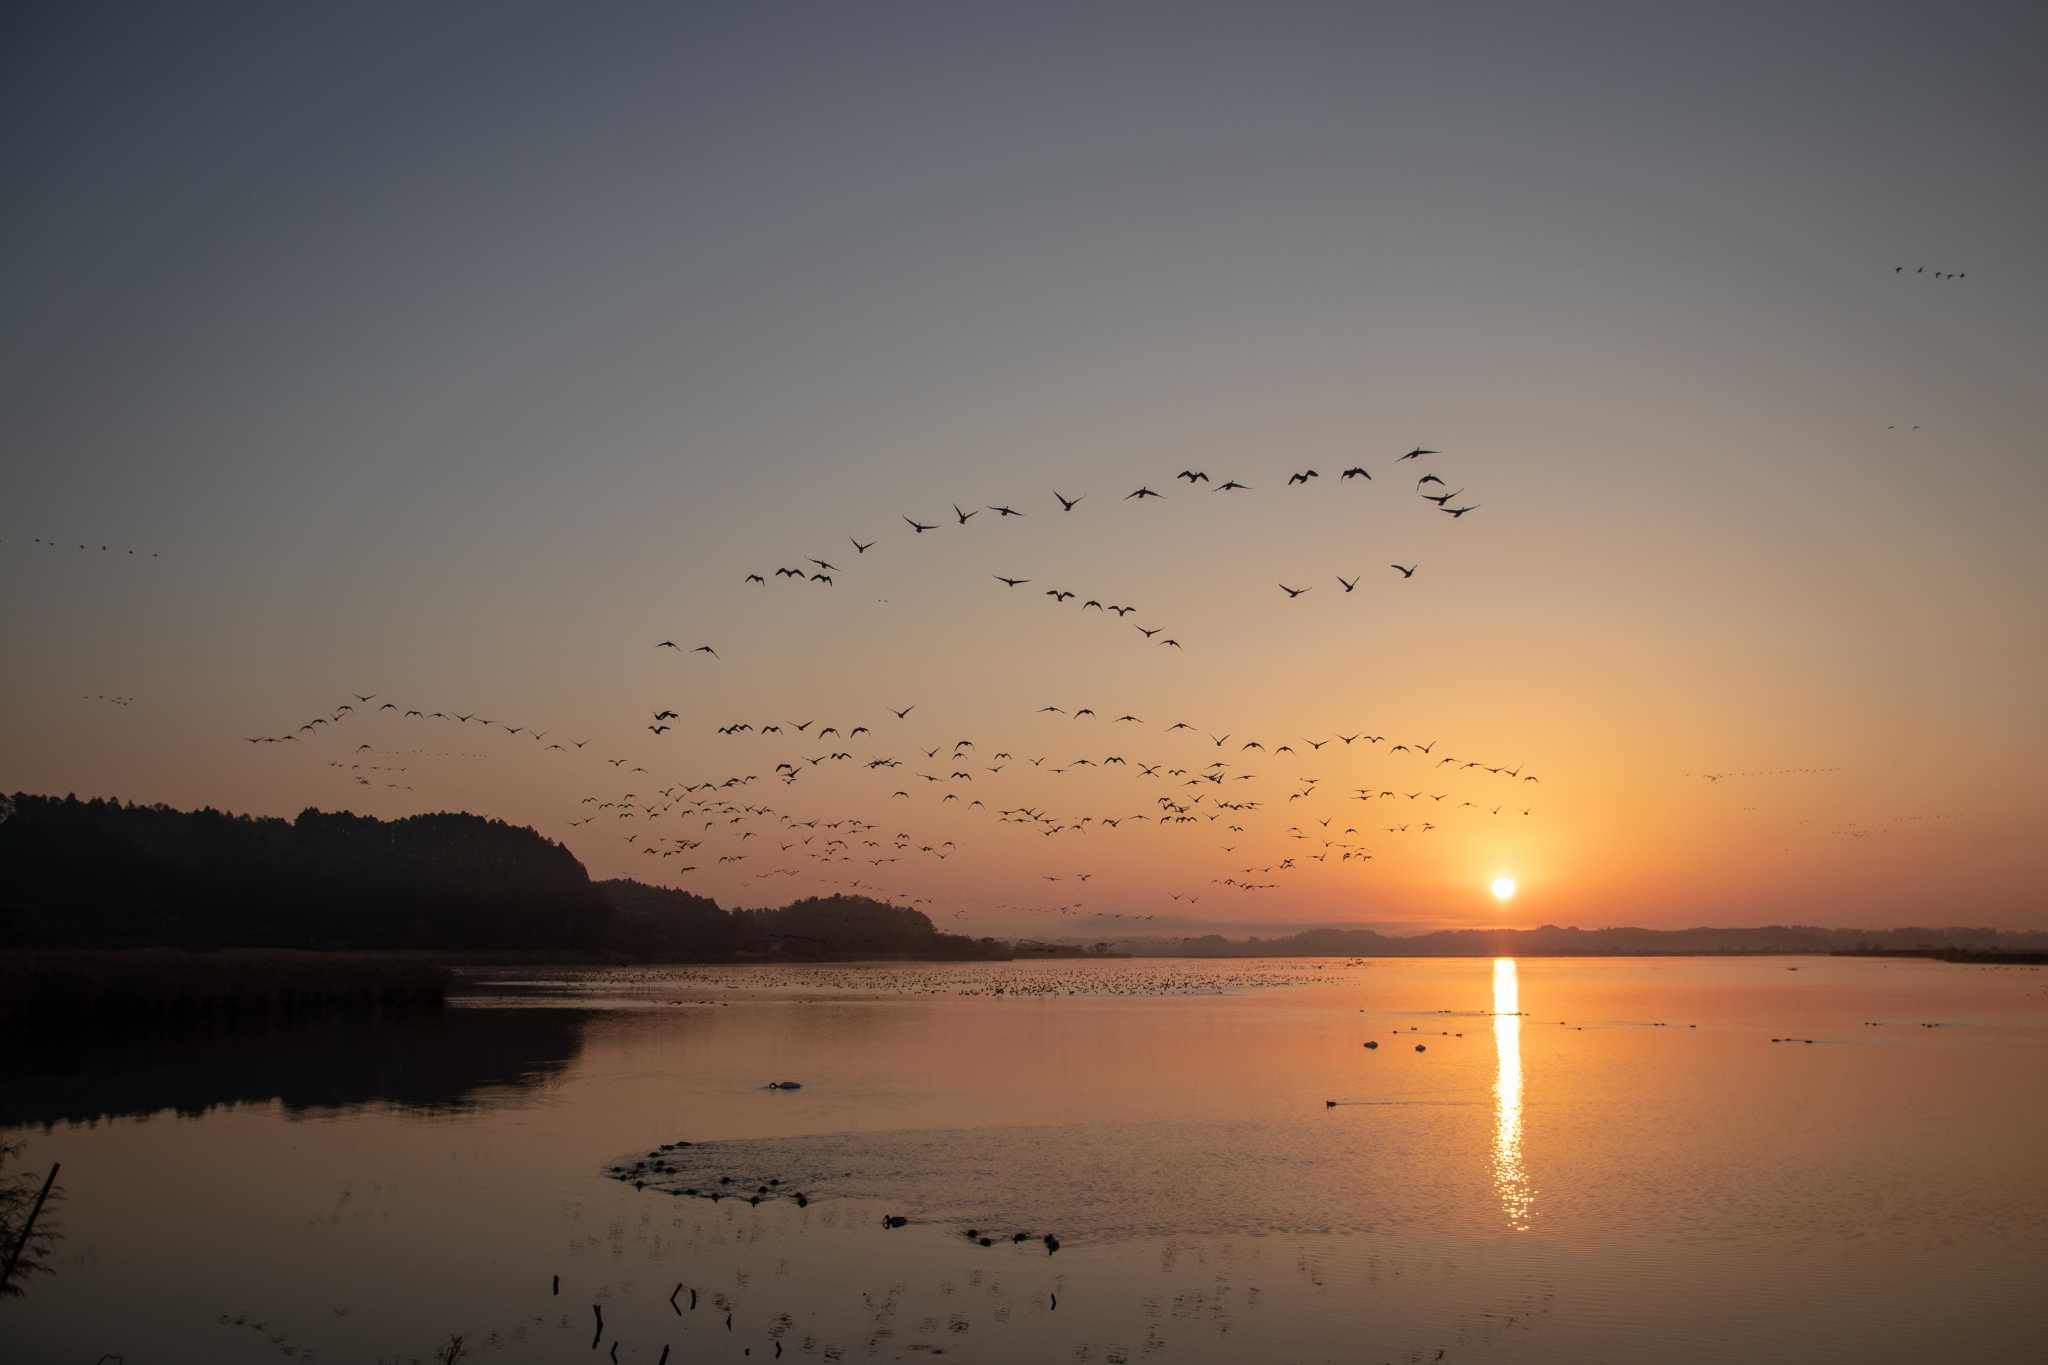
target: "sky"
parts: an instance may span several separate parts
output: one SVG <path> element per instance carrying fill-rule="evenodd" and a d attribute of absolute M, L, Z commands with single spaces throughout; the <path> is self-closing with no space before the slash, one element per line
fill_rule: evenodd
<path fill-rule="evenodd" d="M 0 788 L 271 813 L 472 810 L 540 828 L 590 867 L 754 905 L 852 887 L 919 903 L 946 928 L 988 933 L 1241 932 L 1309 924 L 2046 924 L 2047 486 L 2042 13 L 2026 5 L 446 6 L 13 6 L 0 24 L 0 279 L 8 304 L 0 545 Z M 828 823 L 863 821 L 841 861 L 820 861 Z M 831 562 L 831 585 L 772 573 Z M 381 704 L 498 722 L 405 719 Z M 1455 519 L 1417 495 L 1460 490 Z"/>

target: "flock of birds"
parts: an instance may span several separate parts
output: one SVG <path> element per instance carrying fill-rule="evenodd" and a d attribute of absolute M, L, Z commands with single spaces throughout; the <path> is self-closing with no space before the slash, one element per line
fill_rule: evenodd
<path fill-rule="evenodd" d="M 1062 842 L 1131 836 L 1147 826 L 1159 837 L 1203 837 L 1222 866 L 1206 884 L 1239 893 L 1271 891 L 1315 864 L 1370 863 L 1377 855 L 1362 821 L 1339 818 L 1338 803 L 1387 803 L 1403 813 L 1370 827 L 1372 836 L 1426 836 L 1466 811 L 1479 818 L 1532 816 L 1533 806 L 1468 784 L 1478 778 L 1523 792 L 1542 778 L 1521 764 L 1446 752 L 1437 738 L 1400 740 L 1362 728 L 1286 739 L 1198 726 L 1186 718 L 1155 725 L 1133 710 L 1046 702 L 1031 717 L 1123 739 L 1066 756 L 968 735 L 919 736 L 922 714 L 915 702 L 886 709 L 887 720 L 733 720 L 707 727 L 719 740 L 799 746 L 792 754 L 763 753 L 723 770 L 583 795 L 570 830 L 605 823 L 628 851 L 671 880 L 719 869 L 753 884 L 810 877 L 819 888 L 869 895 L 914 907 L 935 900 L 883 871 L 904 864 L 946 862 L 959 853 L 966 828 L 909 828 L 954 810 L 1002 828 Z M 250 745 L 299 742 L 369 718 L 474 727 L 574 758 L 591 742 L 462 710 L 433 709 L 354 691 L 347 700 L 279 735 L 243 736 Z M 1004 901 L 1007 912 L 1140 925 L 1158 914 L 1127 905 L 1092 906 L 1088 898 L 1097 870 L 1084 865 L 1038 875 L 1045 886 L 1062 888 L 1057 903 Z M 489 751 L 390 747 L 364 741 L 328 763 L 358 784 L 410 791 L 410 764 L 380 759 L 485 758 Z M 833 767 L 859 777 L 866 792 L 835 790 L 852 808 L 833 815 L 807 814 L 741 794 L 762 782 L 792 788 Z M 1033 799 L 1002 799 L 1007 781 L 1025 773 L 1055 778 L 1119 779 L 1109 794 L 1093 786 L 1079 800 L 1112 804 L 1058 809 Z M 1347 752 L 1372 756 L 1388 770 L 1380 781 L 1338 784 L 1305 769 Z M 1290 855 L 1227 861 L 1247 847 L 1277 840 L 1310 846 Z M 907 818 L 884 825 L 859 811 L 867 802 L 902 803 Z M 649 769 L 625 756 L 588 754 L 627 780 Z M 683 720 L 675 706 L 650 713 L 657 739 Z M 1188 885 L 1169 893 L 1172 902 L 1193 907 L 1200 893 Z M 1284 759 L 1296 771 L 1272 772 L 1264 765 Z M 1272 811 L 1296 814 L 1284 827 Z"/>
<path fill-rule="evenodd" d="M 120 553 L 128 557 L 161 558 L 160 552 L 102 543 L 95 545 L 83 542 L 63 542 L 41 536 L 33 536 L 30 542 L 31 546 L 52 550 L 62 550 L 69 549 L 75 552 L 94 552 L 108 554 Z M 0 547 L 8 542 L 0 537 Z"/>
<path fill-rule="evenodd" d="M 928 824 L 952 810 L 1051 841 L 1132 834 L 1142 827 L 1189 836 L 1206 831 L 1220 865 L 1208 884 L 1242 893 L 1273 890 L 1314 863 L 1369 863 L 1376 855 L 1359 821 L 1317 811 L 1283 827 L 1272 811 L 1339 801 L 1415 803 L 1416 814 L 1372 825 L 1374 835 L 1429 835 L 1455 814 L 1533 814 L 1529 805 L 1415 780 L 1422 771 L 1445 778 L 1479 776 L 1521 785 L 1540 780 L 1519 765 L 1439 753 L 1436 740 L 1397 742 L 1365 729 L 1271 739 L 1179 719 L 1158 728 L 1153 753 L 1134 753 L 1126 742 L 1065 755 L 956 734 L 918 735 L 925 718 L 912 702 L 877 718 L 734 719 L 706 727 L 719 741 L 772 740 L 782 752 L 757 752 L 726 769 L 642 783 L 650 764 L 629 753 L 587 753 L 623 779 L 616 789 L 588 792 L 566 825 L 580 831 L 604 821 L 626 852 L 671 881 L 720 869 L 748 885 L 811 878 L 819 889 L 862 893 L 909 905 L 931 905 L 933 897 L 883 871 L 905 863 L 949 861 L 970 831 Z M 364 718 L 475 727 L 573 760 L 587 752 L 592 739 L 482 713 L 351 692 L 348 699 L 277 733 L 243 734 L 251 747 L 318 740 Z M 416 758 L 484 756 L 482 752 L 363 741 L 326 764 L 360 786 L 410 792 Z M 1090 906 L 1088 884 L 1098 872 L 1086 866 L 1040 874 L 1043 885 L 1078 891 L 1053 904 L 1002 903 L 1005 911 L 1137 925 L 1158 919 L 1158 911 L 1126 903 Z M 1051 778 L 1122 776 L 1140 787 L 1142 799 L 1092 788 L 1070 809 L 1004 792 L 1012 780 L 1026 773 Z M 851 557 L 802 556 L 801 563 L 745 575 L 746 586 L 785 581 L 828 587 L 880 546 L 882 535 L 854 536 Z M 836 768 L 865 781 L 831 784 L 846 810 L 814 815 L 742 795 L 758 783 L 793 788 Z M 951 503 L 949 517 L 903 516 L 912 538 L 1032 515 L 1009 501 L 972 506 Z M 1417 765 L 1405 780 L 1354 781 L 1348 790 L 1311 769 L 1346 751 Z M 1135 605 L 1018 575 L 997 574 L 1005 592 L 1033 586 L 1047 598 L 1122 620 L 1138 613 Z M 1456 522 L 1479 508 L 1426 465 L 1413 484 L 1418 500 Z M 697 719 L 679 702 L 649 708 L 641 728 L 657 742 L 696 729 Z M 1172 481 L 1204 496 L 1251 494 L 1255 484 L 1186 467 Z M 657 640 L 653 649 L 725 664 L 716 642 L 678 637 Z M 1105 729 L 1136 740 L 1152 731 L 1134 709 L 1101 719 Z M 1241 852 L 1271 837 L 1311 845 L 1289 856 L 1243 857 Z M 1138 636 L 1162 649 L 1184 646 L 1162 626 L 1131 621 Z M 1095 707 L 1047 705 L 1037 713 L 1083 723 L 1098 718 Z M 1080 512 L 1089 494 L 1054 489 L 1055 516 Z M 1314 467 L 1290 470 L 1282 487 L 1305 491 L 1324 476 Z M 1335 473 L 1336 484 L 1375 484 L 1374 472 L 1358 463 Z M 1417 445 L 1391 459 L 1395 467 L 1437 457 L 1440 451 Z M 1120 499 L 1141 504 L 1170 496 L 1143 484 Z M 1194 906 L 1199 892 L 1187 885 L 1169 892 L 1173 903 Z M 1337 574 L 1334 581 L 1345 595 L 1356 590 L 1362 575 Z M 1407 582 L 1420 565 L 1394 562 L 1389 571 Z M 1282 583 L 1279 590 L 1294 601 L 1312 588 Z M 905 812 L 877 822 L 881 808 Z"/>
<path fill-rule="evenodd" d="M 742 584 L 767 587 L 771 579 L 833 587 L 846 570 L 831 559 L 805 555 L 800 565 L 785 564 L 768 572 L 746 572 Z M 1430 471 L 1419 476 L 1414 486 L 1419 498 L 1456 521 L 1479 509 L 1479 504 L 1459 503 L 1467 489 L 1450 490 L 1443 476 Z M 1040 590 L 1059 605 L 1081 598 L 1081 610 L 1094 609 L 1122 619 L 1136 613 L 1137 607 L 1054 585 Z M 964 507 L 955 502 L 949 504 L 953 529 L 966 528 L 975 518 L 987 515 L 997 522 L 1031 515 L 1007 502 Z M 1212 495 L 1254 491 L 1255 486 L 1230 477 L 1217 484 L 1208 471 L 1185 468 L 1173 477 L 1191 493 L 1204 488 Z M 1160 627 L 1131 623 L 1145 640 L 1162 648 L 1184 649 L 1180 639 Z M 915 538 L 941 530 L 948 520 L 943 515 L 927 520 L 908 514 L 900 516 Z M 1061 513 L 1074 513 L 1088 497 L 1086 492 L 1070 495 L 1053 488 L 1052 496 Z M 1284 487 L 1303 488 L 1323 477 L 1314 467 L 1290 471 Z M 1352 465 L 1339 472 L 1338 482 L 1374 483 L 1373 474 L 1362 465 Z M 1169 495 L 1144 484 L 1122 496 L 1121 501 L 1165 500 Z M 1440 451 L 1418 445 L 1393 458 L 1396 465 L 1438 455 Z M 847 536 L 858 561 L 882 542 L 878 534 L 863 542 L 856 534 Z M 1038 582 L 1032 577 L 993 573 L 993 580 L 1011 590 Z M 1420 565 L 1396 563 L 1387 566 L 1404 581 L 1414 577 Z M 1356 591 L 1361 575 L 1333 575 L 1345 594 Z M 1298 599 L 1311 589 L 1280 585 L 1289 600 Z M 682 649 L 673 641 L 663 641 L 660 647 Z M 698 646 L 696 651 L 716 655 L 710 646 Z"/>
<path fill-rule="evenodd" d="M 1095 707 L 1046 705 L 1037 714 L 1102 726 L 1135 742 L 1057 753 L 1035 745 L 952 734 L 919 734 L 926 718 L 914 702 L 870 718 L 732 719 L 705 728 L 720 741 L 771 740 L 781 752 L 750 751 L 727 768 L 641 783 L 663 764 L 630 753 L 588 752 L 592 739 L 483 713 L 352 692 L 347 700 L 279 732 L 242 735 L 251 747 L 319 740 L 365 718 L 473 727 L 571 759 L 598 759 L 623 781 L 582 796 L 568 829 L 610 826 L 624 851 L 671 881 L 720 869 L 748 885 L 810 877 L 818 889 L 857 892 L 913 906 L 934 900 L 882 871 L 909 862 L 945 863 L 959 853 L 967 828 L 929 824 L 952 809 L 1016 833 L 1063 841 L 1152 830 L 1209 836 L 1218 863 L 1209 885 L 1244 893 L 1273 890 L 1314 863 L 1366 863 L 1378 856 L 1358 818 L 1338 818 L 1336 802 L 1393 802 L 1416 811 L 1369 825 L 1374 836 L 1430 835 L 1456 815 L 1533 814 L 1528 804 L 1418 777 L 1484 778 L 1522 785 L 1540 780 L 1520 764 L 1439 753 L 1436 740 L 1399 742 L 1361 726 L 1320 736 L 1265 737 L 1178 719 L 1151 729 L 1134 708 L 1099 717 Z M 483 754 L 391 742 L 380 734 L 327 764 L 360 786 L 412 792 L 413 759 Z M 852 556 L 801 556 L 801 563 L 745 575 L 745 585 L 766 587 L 773 579 L 829 587 L 883 544 L 882 535 L 850 536 Z M 799 788 L 833 769 L 862 780 L 829 784 L 842 810 L 816 815 L 743 795 L 759 783 Z M 1010 501 L 971 506 L 951 502 L 949 517 L 903 516 L 913 538 L 1033 515 Z M 1017 912 L 1138 924 L 1157 919 L 1157 910 L 1122 902 L 1092 907 L 1085 893 L 1050 904 L 1003 903 Z M 1122 777 L 1141 789 L 1090 787 L 1072 807 L 1005 792 L 1026 773 L 1047 778 Z M 1139 612 L 1130 602 L 998 573 L 1005 592 L 1031 586 L 1055 602 L 1123 620 Z M 1423 465 L 1413 487 L 1419 501 L 1456 522 L 1479 508 L 1441 475 Z M 640 727 L 657 742 L 699 731 L 692 707 L 676 702 L 649 708 Z M 1347 763 L 1348 787 L 1318 769 L 1339 754 L 1371 755 L 1415 767 L 1368 781 Z M 1200 496 L 1252 495 L 1255 484 L 1185 467 L 1171 481 Z M 716 642 L 679 636 L 655 640 L 653 649 L 730 667 Z M 1041 873 L 1043 885 L 1088 891 L 1096 868 Z M 1129 622 L 1144 641 L 1178 651 L 1182 639 L 1142 620 Z M 1089 493 L 1054 489 L 1055 516 L 1080 513 Z M 1362 463 L 1335 472 L 1335 485 L 1383 483 Z M 1242 856 L 1274 839 L 1310 845 L 1289 856 Z M 1304 491 L 1323 479 L 1322 470 L 1291 469 L 1281 487 Z M 1396 469 L 1442 453 L 1419 444 L 1391 458 Z M 1170 496 L 1142 484 L 1120 499 L 1141 504 Z M 1198 903 L 1196 887 L 1163 888 L 1177 905 Z M 1344 594 L 1355 592 L 1363 575 L 1337 574 L 1334 581 Z M 1279 584 L 1290 602 L 1309 594 L 1313 585 Z M 1394 562 L 1388 570 L 1407 582 L 1420 565 Z M 1307 804 L 1291 824 L 1272 815 Z"/>

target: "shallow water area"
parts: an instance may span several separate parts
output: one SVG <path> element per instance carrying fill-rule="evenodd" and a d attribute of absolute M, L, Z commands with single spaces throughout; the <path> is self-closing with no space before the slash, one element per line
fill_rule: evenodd
<path fill-rule="evenodd" d="M 470 976 L 446 1018 L 421 1028 L 45 1057 L 0 1104 L 31 1165 L 65 1162 L 58 1272 L 0 1311 L 11 1360 L 423 1360 L 456 1332 L 473 1359 L 550 1360 L 617 1347 L 620 1361 L 796 1359 L 1509 1361 L 2034 1359 L 2044 1339 L 2027 1306 L 2048 1258 L 2048 1178 L 2036 1156 L 2048 1093 L 2048 971 L 1859 959 L 1092 961 L 488 972 Z"/>

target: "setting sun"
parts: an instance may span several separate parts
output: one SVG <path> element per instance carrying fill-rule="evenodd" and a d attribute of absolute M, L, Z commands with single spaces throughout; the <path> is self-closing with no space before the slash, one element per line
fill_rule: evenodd
<path fill-rule="evenodd" d="M 1513 878 L 1503 875 L 1494 879 L 1491 885 L 1491 891 L 1496 900 L 1503 902 L 1510 900 L 1516 893 L 1516 883 Z"/>

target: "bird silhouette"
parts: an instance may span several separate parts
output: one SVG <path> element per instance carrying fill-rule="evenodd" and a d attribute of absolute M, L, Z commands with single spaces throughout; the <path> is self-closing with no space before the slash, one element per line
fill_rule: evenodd
<path fill-rule="evenodd" d="M 1189 481 L 1192 484 L 1198 482 L 1209 482 L 1209 475 L 1205 472 L 1184 469 L 1175 477 Z"/>
<path fill-rule="evenodd" d="M 1346 593 L 1354 591 L 1359 580 L 1355 577 L 1351 579 L 1347 580 L 1341 575 L 1336 575 L 1337 580 L 1343 587 Z"/>
<path fill-rule="evenodd" d="M 1071 511 L 1086 495 L 1079 495 L 1071 499 L 1067 498 L 1055 489 L 1054 494 L 1056 499 L 1060 502 L 1063 511 Z"/>
<path fill-rule="evenodd" d="M 1289 485 L 1306 484 L 1310 479 L 1319 478 L 1319 472 L 1313 469 L 1292 474 L 1287 481 Z"/>
<path fill-rule="evenodd" d="M 1418 446 L 1407 453 L 1399 457 L 1400 461 L 1412 460 L 1422 456 L 1438 454 L 1442 452 L 1424 448 Z"/>
<path fill-rule="evenodd" d="M 991 505 L 987 509 L 998 513 L 1002 517 L 1022 517 L 1026 515 L 1022 512 L 1004 505 Z"/>
<path fill-rule="evenodd" d="M 1143 486 L 1126 495 L 1124 500 L 1151 498 L 1162 498 L 1164 495 L 1158 493 L 1148 487 Z"/>
<path fill-rule="evenodd" d="M 1214 491 L 1221 492 L 1239 490 L 1247 490 L 1251 487 L 1234 480 L 1230 480 L 1216 487 Z"/>
<path fill-rule="evenodd" d="M 1362 477 L 1368 481 L 1373 480 L 1370 472 L 1362 467 L 1354 466 L 1344 470 L 1340 477 L 1343 481 L 1354 477 Z"/>
<path fill-rule="evenodd" d="M 913 529 L 918 535 L 928 531 L 936 528 L 932 525 L 922 524 L 907 516 L 902 517 Z"/>
<path fill-rule="evenodd" d="M 1283 583 L 1278 585 L 1282 591 L 1288 594 L 1291 601 L 1311 590 L 1310 588 L 1294 589 Z"/>
<path fill-rule="evenodd" d="M 996 580 L 1011 588 L 1028 583 L 1032 580 L 1017 578 L 1010 578 L 1000 575 L 993 575 Z"/>
<path fill-rule="evenodd" d="M 863 544 L 853 537 L 848 537 L 856 549 L 857 554 L 863 554 L 877 542 L 870 542 Z"/>
<path fill-rule="evenodd" d="M 978 514 L 980 509 L 972 511 L 962 511 L 957 504 L 953 504 L 953 509 L 958 520 L 958 524 L 964 526 L 971 517 Z"/>
<path fill-rule="evenodd" d="M 1419 566 L 1404 566 L 1397 564 L 1393 564 L 1389 566 L 1401 573 L 1404 579 L 1412 578 Z"/>

